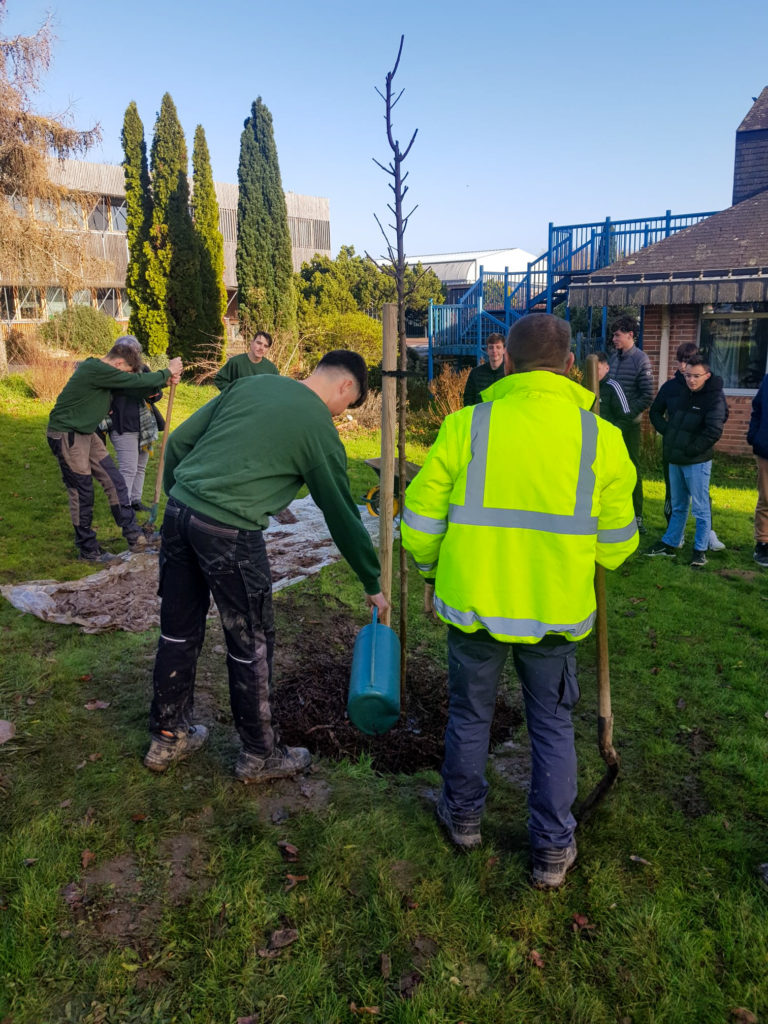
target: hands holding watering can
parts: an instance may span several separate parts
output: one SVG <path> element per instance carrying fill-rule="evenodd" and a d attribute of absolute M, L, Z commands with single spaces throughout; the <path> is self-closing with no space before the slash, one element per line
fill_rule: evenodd
<path fill-rule="evenodd" d="M 365 594 L 367 606 L 371 608 L 375 607 L 380 613 L 385 611 L 391 606 L 382 591 L 374 595 Z"/>

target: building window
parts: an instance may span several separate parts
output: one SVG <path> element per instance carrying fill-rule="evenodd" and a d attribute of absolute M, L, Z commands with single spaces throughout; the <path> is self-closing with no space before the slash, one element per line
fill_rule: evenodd
<path fill-rule="evenodd" d="M 119 232 L 125 233 L 127 230 L 127 204 L 125 199 L 115 197 L 111 199 L 111 209 L 112 231 Z"/>
<path fill-rule="evenodd" d="M 99 288 L 96 294 L 98 309 L 109 316 L 116 318 L 119 312 L 117 290 L 113 288 Z"/>
<path fill-rule="evenodd" d="M 84 305 L 89 307 L 92 303 L 92 297 L 89 289 L 81 289 L 72 293 L 71 300 L 71 305 L 76 306 Z"/>
<path fill-rule="evenodd" d="M 62 228 L 68 230 L 80 230 L 83 226 L 83 211 L 79 201 L 72 199 L 63 199 L 60 204 L 60 223 Z"/>
<path fill-rule="evenodd" d="M 9 322 L 15 320 L 16 310 L 16 305 L 14 291 L 13 287 L 3 285 L 0 289 L 0 319 Z"/>
<path fill-rule="evenodd" d="M 66 297 L 64 288 L 57 286 L 47 287 L 45 299 L 46 307 L 46 314 L 50 317 L 62 312 L 66 309 Z"/>
<path fill-rule="evenodd" d="M 131 306 L 126 289 L 121 289 L 120 293 L 121 319 L 129 320 L 131 313 Z"/>
<path fill-rule="evenodd" d="M 106 198 L 100 197 L 90 211 L 88 217 L 88 229 L 95 231 L 109 231 L 109 208 Z"/>
<path fill-rule="evenodd" d="M 40 293 L 37 288 L 20 287 L 18 290 L 18 318 L 21 320 L 38 320 L 41 316 L 41 310 Z"/>
<path fill-rule="evenodd" d="M 768 303 L 722 304 L 703 307 L 701 318 L 700 347 L 710 366 L 713 374 L 722 377 L 724 388 L 732 390 L 753 390 L 758 388 L 768 368 Z"/>
<path fill-rule="evenodd" d="M 56 224 L 58 220 L 58 212 L 57 203 L 50 199 L 45 199 L 35 198 L 33 201 L 34 215 L 37 220 Z"/>

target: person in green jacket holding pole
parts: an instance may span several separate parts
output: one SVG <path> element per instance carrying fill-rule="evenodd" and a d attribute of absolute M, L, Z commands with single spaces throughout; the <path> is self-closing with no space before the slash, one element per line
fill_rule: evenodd
<path fill-rule="evenodd" d="M 146 542 L 131 505 L 124 480 L 97 431 L 98 426 L 110 409 L 112 390 L 118 390 L 144 398 L 162 388 L 169 379 L 178 383 L 182 370 L 182 361 L 178 358 L 170 359 L 168 369 L 144 374 L 140 372 L 143 362 L 140 348 L 119 338 L 105 357 L 89 357 L 79 364 L 57 399 L 49 418 L 47 433 L 48 444 L 60 467 L 63 481 L 68 493 L 70 513 L 79 559 L 104 563 L 114 557 L 99 546 L 92 524 L 94 499 L 93 478 L 97 480 L 106 493 L 112 515 L 132 550 L 142 548 Z"/>
<path fill-rule="evenodd" d="M 162 527 L 160 562 L 161 632 L 153 674 L 154 697 L 150 711 L 151 742 L 143 764 L 158 773 L 199 749 L 207 738 L 208 728 L 192 721 L 196 664 L 202 647 L 211 594 L 218 607 L 225 636 L 232 714 L 243 745 L 234 773 L 241 782 L 250 783 L 296 774 L 311 762 L 308 750 L 282 746 L 270 705 L 274 627 L 270 571 L 263 534 L 271 516 L 286 508 L 304 484 L 323 513 L 332 538 L 363 584 L 368 605 L 384 611 L 389 605 L 380 588 L 380 563 L 350 492 L 344 448 L 332 418 L 364 402 L 367 392 L 367 369 L 362 356 L 344 349 L 327 353 L 305 381 L 270 375 L 237 380 L 169 435 L 163 482 L 169 498 Z"/>

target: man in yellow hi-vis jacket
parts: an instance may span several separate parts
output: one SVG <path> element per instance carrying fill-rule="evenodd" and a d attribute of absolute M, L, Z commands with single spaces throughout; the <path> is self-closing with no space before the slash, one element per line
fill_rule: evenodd
<path fill-rule="evenodd" d="M 636 475 L 618 428 L 592 414 L 593 395 L 566 376 L 573 364 L 568 323 L 548 314 L 530 314 L 509 330 L 505 356 L 507 376 L 484 392 L 482 403 L 447 416 L 422 469 L 407 490 L 401 538 L 428 583 L 434 582 L 434 610 L 448 625 L 449 711 L 438 818 L 457 847 L 472 848 L 481 843 L 480 823 L 488 786 L 484 776 L 498 679 L 510 648 L 522 686 L 533 757 L 528 819 L 535 886 L 556 889 L 576 859 L 572 807 L 576 794 L 576 762 L 571 712 L 579 697 L 575 658 L 576 643 L 590 632 L 595 617 L 594 563 L 614 570 L 636 549 L 638 541 L 632 498 Z"/>

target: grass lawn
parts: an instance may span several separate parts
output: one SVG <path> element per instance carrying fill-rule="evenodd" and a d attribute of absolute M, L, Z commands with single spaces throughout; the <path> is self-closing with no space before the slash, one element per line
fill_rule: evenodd
<path fill-rule="evenodd" d="M 748 460 L 717 459 L 713 474 L 715 528 L 728 547 L 699 572 L 689 569 L 685 554 L 676 560 L 636 557 L 608 578 L 609 630 L 616 744 L 623 759 L 619 783 L 579 834 L 579 864 L 560 893 L 539 894 L 528 887 L 524 766 L 527 738 L 522 725 L 494 760 L 482 849 L 461 857 L 448 847 L 434 821 L 429 799 L 439 785 L 438 774 L 380 775 L 364 755 L 355 763 L 322 761 L 306 779 L 254 790 L 235 783 L 231 773 L 237 747 L 230 721 L 220 633 L 212 623 L 198 674 L 211 743 L 195 758 L 156 778 L 142 767 L 155 634 L 86 636 L 73 627 L 52 626 L 1 603 L 0 718 L 14 722 L 17 736 L 0 747 L 0 1019 L 9 1024 L 148 1022 L 159 1024 L 295 1024 L 363 1020 L 441 1024 L 737 1022 L 768 1019 L 768 894 L 753 873 L 758 862 L 768 860 L 768 578 L 751 561 L 754 469 Z M 22 380 L 0 381 L 4 478 L 0 508 L 0 582 L 83 576 L 94 569 L 74 561 L 65 492 L 43 436 L 48 409 L 30 398 Z M 305 643 L 310 622 L 321 623 L 328 608 L 365 622 L 361 590 L 348 568 L 339 562 L 276 600 L 279 649 Z M 603 774 L 597 747 L 593 640 L 580 645 L 581 702 L 575 715 L 582 796 Z M 444 688 L 444 630 L 421 616 L 421 587 L 414 571 L 411 578 L 409 649 L 434 662 L 434 686 Z M 345 433 L 353 491 L 359 497 L 376 479 L 362 460 L 379 453 L 376 433 Z M 645 486 L 648 544 L 661 534 L 663 483 L 651 472 Z M 125 547 L 98 488 L 95 519 L 102 544 L 117 552 Z M 177 424 L 213 392 L 181 386 L 173 414 Z M 409 459 L 422 462 L 425 449 L 411 445 Z M 144 497 L 152 494 L 153 458 Z M 87 710 L 94 699 L 109 706 Z"/>

